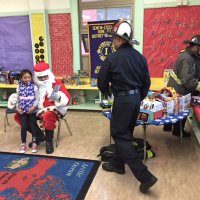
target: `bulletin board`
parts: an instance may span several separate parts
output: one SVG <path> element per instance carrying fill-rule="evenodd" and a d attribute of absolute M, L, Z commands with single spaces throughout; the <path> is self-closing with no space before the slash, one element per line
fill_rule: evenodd
<path fill-rule="evenodd" d="M 29 16 L 12 16 L 8 17 L 0 17 L 0 66 L 4 67 L 3 68 L 3 71 L 19 71 L 24 68 L 26 68 L 32 70 L 33 68 L 33 62 L 32 47 L 31 36 L 30 27 Z"/>
<path fill-rule="evenodd" d="M 183 6 L 185 7 L 163 8 L 145 9 L 144 14 L 144 34 L 143 53 L 147 59 L 149 67 L 150 73 L 151 78 L 159 78 L 163 77 L 164 69 L 168 69 L 172 68 L 175 62 L 178 55 L 186 46 L 183 41 L 191 39 L 193 35 L 200 34 L 200 6 Z"/>
<path fill-rule="evenodd" d="M 73 54 L 72 35 L 71 14 L 66 13 L 68 14 L 49 14 L 48 17 L 49 23 L 50 37 L 51 49 L 52 69 L 53 73 L 57 76 L 72 76 L 73 74 Z M 76 52 L 79 53 L 81 52 Z"/>

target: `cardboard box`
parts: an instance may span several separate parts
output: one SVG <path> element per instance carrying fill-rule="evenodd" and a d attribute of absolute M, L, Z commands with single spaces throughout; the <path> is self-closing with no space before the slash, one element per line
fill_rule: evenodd
<path fill-rule="evenodd" d="M 157 112 L 158 111 L 163 110 L 163 104 L 161 102 L 153 100 L 144 99 L 141 103 L 140 109 L 148 110 L 153 112 Z"/>
<path fill-rule="evenodd" d="M 161 118 L 163 116 L 164 112 L 164 108 L 162 102 L 157 101 L 153 100 L 145 99 L 141 102 L 140 110 L 140 114 L 138 119 L 146 122 L 149 121 L 150 121 Z"/>
<path fill-rule="evenodd" d="M 143 121 L 146 122 L 161 118 L 162 116 L 163 118 L 164 110 L 160 110 L 155 112 L 147 110 L 141 109 L 140 108 L 140 112 L 138 118 L 138 119 Z"/>
<path fill-rule="evenodd" d="M 178 97 L 179 107 L 178 111 L 180 112 L 184 112 L 186 110 L 190 108 L 191 97 L 191 93 L 187 94 L 188 95 Z"/>
<path fill-rule="evenodd" d="M 140 110 L 140 112 L 138 116 L 138 120 L 142 120 L 140 121 L 146 122 L 154 120 L 154 117 L 153 112 L 146 110 Z"/>

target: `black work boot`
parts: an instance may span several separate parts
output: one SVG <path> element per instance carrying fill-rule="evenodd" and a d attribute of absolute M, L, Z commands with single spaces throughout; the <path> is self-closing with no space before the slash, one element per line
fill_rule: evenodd
<path fill-rule="evenodd" d="M 54 135 L 54 131 L 53 130 L 49 130 L 45 129 L 46 139 L 46 153 L 48 154 L 52 154 L 54 152 L 53 139 Z"/>
<path fill-rule="evenodd" d="M 154 176 L 152 175 L 149 179 L 142 183 L 141 184 L 139 188 L 142 193 L 147 193 L 147 191 L 159 180 Z"/>
<path fill-rule="evenodd" d="M 37 133 L 37 140 L 38 142 L 42 142 L 46 141 L 46 136 L 43 131 L 41 131 Z"/>
<path fill-rule="evenodd" d="M 102 167 L 105 171 L 118 173 L 119 174 L 125 174 L 125 168 L 124 167 L 118 168 L 114 166 L 110 163 L 104 163 L 103 162 Z"/>
<path fill-rule="evenodd" d="M 163 129 L 163 131 L 172 131 L 172 124 L 164 124 Z"/>
<path fill-rule="evenodd" d="M 180 137 L 180 131 L 182 128 L 182 131 L 183 135 L 181 136 L 186 137 L 190 137 L 191 135 L 191 133 L 184 131 L 185 123 L 186 123 L 186 119 L 183 119 L 182 122 L 182 127 L 180 127 L 180 122 L 177 122 L 174 124 L 172 133 L 175 137 L 176 136 Z"/>

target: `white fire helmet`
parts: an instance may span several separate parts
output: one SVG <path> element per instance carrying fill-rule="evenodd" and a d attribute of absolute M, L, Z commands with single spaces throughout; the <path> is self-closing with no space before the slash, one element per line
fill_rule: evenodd
<path fill-rule="evenodd" d="M 139 45 L 139 42 L 135 39 L 132 38 L 133 36 L 132 28 L 130 24 L 126 21 L 121 19 L 118 19 L 114 24 L 113 28 L 112 28 L 111 32 L 106 32 L 111 35 L 116 36 L 123 38 L 129 42 L 129 43 Z"/>

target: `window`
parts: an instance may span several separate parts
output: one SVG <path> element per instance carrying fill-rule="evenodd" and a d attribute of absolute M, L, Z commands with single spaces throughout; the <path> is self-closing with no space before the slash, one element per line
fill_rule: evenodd
<path fill-rule="evenodd" d="M 88 70 L 89 72 L 89 60 L 87 32 L 87 22 L 95 21 L 116 20 L 120 18 L 127 19 L 125 20 L 133 21 L 133 12 L 134 0 L 122 0 L 124 1 L 116 0 L 79 0 L 79 12 L 81 40 L 81 59 L 82 66 L 81 70 Z"/>
<path fill-rule="evenodd" d="M 82 51 L 82 55 L 86 55 L 89 51 L 88 46 L 88 34 L 81 34 L 81 38 L 82 44 L 81 45 L 82 49 L 81 47 Z"/>
<path fill-rule="evenodd" d="M 116 20 L 120 18 L 123 18 L 131 21 L 131 7 L 122 7 L 118 8 L 114 8 L 98 9 L 92 9 L 82 10 L 82 26 L 87 25 L 87 22 L 94 21 L 99 21 L 112 20 Z"/>

